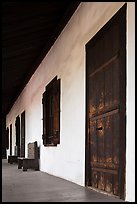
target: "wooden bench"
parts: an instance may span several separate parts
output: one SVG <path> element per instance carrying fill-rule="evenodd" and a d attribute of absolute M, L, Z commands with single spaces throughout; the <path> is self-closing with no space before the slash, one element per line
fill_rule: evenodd
<path fill-rule="evenodd" d="M 8 158 L 8 163 L 10 163 L 11 164 L 15 162 L 16 163 L 18 163 L 18 156 L 14 155 L 9 155 Z"/>
<path fill-rule="evenodd" d="M 15 146 L 14 149 L 14 155 L 8 155 L 8 163 L 12 164 L 13 163 L 18 163 L 18 159 L 16 158 L 18 158 L 17 154 L 18 156 L 17 150 L 17 146 Z"/>
<path fill-rule="evenodd" d="M 27 171 L 27 169 L 32 169 L 39 170 L 39 161 L 38 150 L 37 141 L 36 141 L 32 143 L 29 143 L 28 146 L 28 158 L 22 157 L 18 157 L 18 169 L 21 169 L 23 166 L 23 171 Z"/>

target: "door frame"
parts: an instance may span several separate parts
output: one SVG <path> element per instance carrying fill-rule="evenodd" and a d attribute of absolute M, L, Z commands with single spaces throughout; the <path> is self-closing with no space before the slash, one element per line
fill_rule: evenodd
<path fill-rule="evenodd" d="M 120 62 L 120 68 L 121 66 L 120 73 L 120 82 L 121 80 L 120 87 L 120 105 L 121 103 L 120 107 L 120 144 L 121 148 L 120 149 L 119 160 L 121 161 L 119 170 L 120 178 L 119 182 L 120 184 L 120 188 L 119 197 L 123 199 L 125 199 L 125 181 L 126 173 L 125 169 L 126 163 L 126 14 L 127 4 L 125 3 L 117 12 L 98 32 L 86 45 L 86 53 L 87 53 L 90 45 L 99 38 L 99 36 L 103 34 L 103 32 L 113 25 L 114 22 L 120 20 L 122 28 L 121 29 L 123 32 L 123 36 L 121 33 L 120 38 L 120 42 L 122 45 L 120 49 L 120 55 L 121 53 Z M 85 78 L 86 84 L 86 92 L 85 90 L 86 96 L 86 112 L 85 117 L 86 115 L 85 134 L 85 186 L 89 186 L 92 188 L 90 185 L 89 163 L 89 131 L 88 104 L 88 98 L 89 100 L 88 93 L 88 84 L 87 63 L 87 55 L 86 56 L 86 76 L 85 74 L 86 80 Z M 96 190 L 100 191 L 99 189 Z"/>

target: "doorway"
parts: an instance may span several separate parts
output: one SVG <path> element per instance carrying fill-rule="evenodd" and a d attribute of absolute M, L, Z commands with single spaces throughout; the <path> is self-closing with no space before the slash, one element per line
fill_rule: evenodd
<path fill-rule="evenodd" d="M 124 195 L 125 191 L 124 187 L 125 183 L 125 129 L 126 94 L 126 23 L 126 5 L 124 5 L 116 14 L 86 45 L 86 185 L 95 189 L 112 194 L 124 199 Z"/>
<path fill-rule="evenodd" d="M 20 155 L 21 157 L 25 157 L 25 110 L 21 115 L 21 148 Z"/>
<path fill-rule="evenodd" d="M 12 155 L 12 124 L 10 124 L 10 155 Z"/>
<path fill-rule="evenodd" d="M 18 158 L 20 155 L 20 117 L 18 116 L 17 115 L 15 123 L 16 135 L 16 141 L 17 153 Z"/>

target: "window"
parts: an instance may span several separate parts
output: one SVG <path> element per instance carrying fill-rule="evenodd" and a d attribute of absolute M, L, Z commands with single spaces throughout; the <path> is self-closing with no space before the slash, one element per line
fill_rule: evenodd
<path fill-rule="evenodd" d="M 9 149 L 9 128 L 7 126 L 6 133 L 6 149 Z"/>
<path fill-rule="evenodd" d="M 60 143 L 60 79 L 57 80 L 57 75 L 46 87 L 46 89 L 44 93 L 43 94 L 42 105 L 43 103 L 43 138 L 42 136 L 44 146 L 58 146 L 56 145 Z"/>

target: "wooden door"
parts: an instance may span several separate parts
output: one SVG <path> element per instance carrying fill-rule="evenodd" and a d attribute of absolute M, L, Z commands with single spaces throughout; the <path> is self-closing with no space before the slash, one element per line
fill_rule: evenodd
<path fill-rule="evenodd" d="M 12 124 L 10 124 L 10 155 L 12 155 Z"/>
<path fill-rule="evenodd" d="M 21 157 L 25 157 L 25 110 L 21 115 L 21 148 L 20 155 Z"/>
<path fill-rule="evenodd" d="M 6 149 L 9 149 L 9 128 L 7 126 L 6 131 Z"/>
<path fill-rule="evenodd" d="M 20 156 L 20 117 L 18 116 L 17 115 L 15 123 L 16 133 L 16 140 L 17 152 L 17 156 Z"/>
<path fill-rule="evenodd" d="M 126 32 L 125 23 L 125 15 L 126 11 L 124 6 L 96 35 L 86 46 L 87 78 L 87 119 L 86 164 L 86 184 L 93 187 L 118 196 L 124 199 L 124 188 L 125 166 L 125 49 L 125 38 Z"/>

